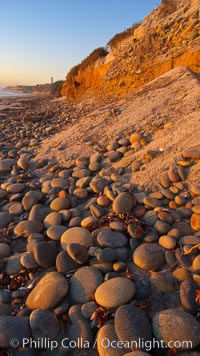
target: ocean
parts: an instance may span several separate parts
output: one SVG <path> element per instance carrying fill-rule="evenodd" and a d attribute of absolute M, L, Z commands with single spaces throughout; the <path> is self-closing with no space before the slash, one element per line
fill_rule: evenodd
<path fill-rule="evenodd" d="M 11 97 L 22 96 L 26 96 L 31 94 L 16 93 L 12 92 L 2 91 L 0 89 L 0 97 Z"/>

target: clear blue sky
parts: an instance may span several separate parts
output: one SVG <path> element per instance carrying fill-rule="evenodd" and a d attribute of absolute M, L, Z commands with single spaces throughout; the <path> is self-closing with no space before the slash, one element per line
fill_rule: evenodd
<path fill-rule="evenodd" d="M 79 63 L 90 53 L 97 47 L 105 46 L 107 43 L 115 34 L 123 31 L 134 23 L 142 20 L 155 8 L 160 4 L 161 0 L 45 0 L 0 0 L 0 87 L 7 85 L 24 84 L 34 85 L 34 84 L 50 82 L 51 75 L 55 80 L 64 79 L 70 68 Z"/>

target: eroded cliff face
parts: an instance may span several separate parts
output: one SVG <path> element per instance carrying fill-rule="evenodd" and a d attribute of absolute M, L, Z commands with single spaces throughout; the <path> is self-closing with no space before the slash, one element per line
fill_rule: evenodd
<path fill-rule="evenodd" d="M 65 82 L 62 87 L 62 94 L 77 101 L 81 100 L 89 94 L 95 95 L 99 102 L 121 97 L 138 87 L 154 79 L 173 68 L 182 65 L 190 69 L 196 73 L 200 73 L 200 32 L 199 9 L 199 0 L 171 0 L 164 2 L 156 9 L 136 28 L 131 36 L 120 42 L 104 57 L 89 65 L 82 70 L 80 69 L 72 75 L 68 75 Z"/>

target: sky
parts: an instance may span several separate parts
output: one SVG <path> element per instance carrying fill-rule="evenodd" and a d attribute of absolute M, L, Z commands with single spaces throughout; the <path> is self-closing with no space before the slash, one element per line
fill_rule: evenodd
<path fill-rule="evenodd" d="M 52 76 L 54 81 L 64 79 L 71 68 L 78 64 L 96 48 L 106 46 L 107 42 L 116 34 L 123 31 L 129 27 L 134 23 L 142 20 L 155 8 L 162 2 L 158 0 L 42 0 L 0 0 L 0 88 L 9 85 L 34 85 L 38 84 L 49 83 Z"/>

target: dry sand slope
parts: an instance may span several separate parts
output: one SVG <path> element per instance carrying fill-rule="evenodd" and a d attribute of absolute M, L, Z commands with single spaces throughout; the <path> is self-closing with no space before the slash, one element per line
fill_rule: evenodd
<path fill-rule="evenodd" d="M 200 91 L 199 78 L 184 67 L 178 67 L 165 74 L 146 85 L 136 90 L 122 99 L 100 108 L 72 123 L 67 126 L 65 130 L 48 139 L 46 139 L 38 150 L 38 157 L 43 158 L 43 157 L 54 158 L 67 167 L 71 166 L 78 156 L 87 156 L 92 153 L 97 152 L 103 153 L 109 142 L 125 137 L 129 138 L 132 133 L 138 132 L 147 137 L 148 143 L 146 146 L 140 147 L 126 154 L 119 160 L 112 165 L 117 166 L 129 167 L 136 160 L 141 160 L 142 164 L 139 171 L 135 172 L 130 177 L 130 181 L 144 184 L 146 188 L 154 187 L 158 184 L 160 172 L 167 169 L 173 162 L 175 158 L 180 156 L 184 148 L 200 147 L 200 113 L 199 109 L 200 105 Z M 196 182 L 199 176 L 200 170 L 200 162 L 198 161 L 192 166 L 189 178 L 190 182 Z M 150 159 L 143 159 L 149 156 L 150 151 Z"/>

